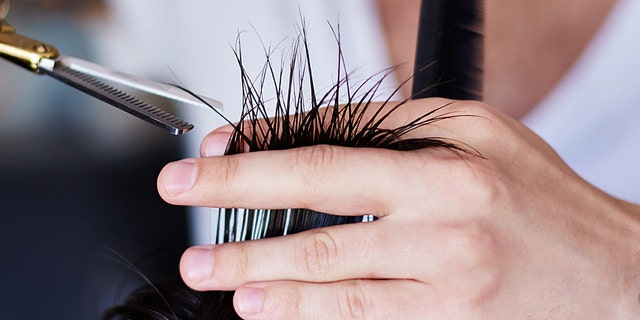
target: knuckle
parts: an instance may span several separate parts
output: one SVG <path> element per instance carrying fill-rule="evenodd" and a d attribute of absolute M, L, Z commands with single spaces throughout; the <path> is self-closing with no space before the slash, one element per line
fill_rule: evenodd
<path fill-rule="evenodd" d="M 235 184 L 241 165 L 241 158 L 233 156 L 228 156 L 224 157 L 218 157 L 217 160 L 221 162 L 216 166 L 214 172 L 210 172 L 211 178 L 215 181 L 220 185 L 227 189 L 232 188 Z"/>
<path fill-rule="evenodd" d="M 451 107 L 447 110 L 454 115 L 460 115 L 464 121 L 460 122 L 459 132 L 462 133 L 462 140 L 476 148 L 481 149 L 491 148 L 497 146 L 502 146 L 509 140 L 505 134 L 510 131 L 503 118 L 496 109 L 480 101 L 457 101 L 448 107 Z"/>
<path fill-rule="evenodd" d="M 481 270 L 493 269 L 498 261 L 499 243 L 495 234 L 487 225 L 478 221 L 473 221 L 457 225 L 449 229 L 447 242 L 448 250 L 455 256 L 449 261 L 454 261 L 456 265 L 456 269 L 460 269 L 461 273 L 471 272 L 475 273 Z"/>
<path fill-rule="evenodd" d="M 456 114 L 464 115 L 468 115 L 493 121 L 496 119 L 496 109 L 485 103 L 481 101 L 476 101 L 468 100 L 466 101 L 457 101 L 450 106 L 452 111 Z"/>
<path fill-rule="evenodd" d="M 495 304 L 495 301 L 500 292 L 500 285 L 496 282 L 490 283 L 469 285 L 463 288 L 459 288 L 455 294 L 455 299 L 449 300 L 451 310 L 456 310 L 455 318 L 460 319 L 486 319 L 490 318 L 491 306 Z"/>
<path fill-rule="evenodd" d="M 343 292 L 340 294 L 336 295 L 339 315 L 341 319 L 367 319 L 369 312 L 373 306 L 369 297 L 367 285 L 364 280 L 354 280 L 345 285 Z"/>
<path fill-rule="evenodd" d="M 330 174 L 331 170 L 335 164 L 339 163 L 342 156 L 339 148 L 331 145 L 317 145 L 315 146 L 296 149 L 293 155 L 294 159 L 293 163 L 296 164 L 297 172 L 304 185 L 311 187 L 321 185 L 321 181 L 331 180 Z"/>
<path fill-rule="evenodd" d="M 470 186 L 468 190 L 468 197 L 484 207 L 491 206 L 495 203 L 502 193 L 501 190 L 500 184 L 502 180 L 500 177 L 500 171 L 494 170 L 490 167 L 484 164 L 474 165 L 473 171 L 469 173 L 474 175 L 468 179 Z"/>
<path fill-rule="evenodd" d="M 466 223 L 449 228 L 446 239 L 447 249 L 450 254 L 449 258 L 448 273 L 454 277 L 453 282 L 449 282 L 449 287 L 445 289 L 455 297 L 455 309 L 460 318 L 483 318 L 482 313 L 485 309 L 496 297 L 500 291 L 500 244 L 495 233 L 485 224 L 478 222 L 466 222 Z"/>
<path fill-rule="evenodd" d="M 485 103 L 480 101 L 470 100 L 465 100 L 461 101 L 457 100 L 446 108 L 447 110 L 462 114 L 468 114 L 481 115 L 485 114 L 490 107 Z"/>
<path fill-rule="evenodd" d="M 235 181 L 240 168 L 240 157 L 223 157 L 224 161 L 224 172 L 223 170 L 224 175 L 223 180 L 227 186 L 232 186 L 234 181 Z"/>
<path fill-rule="evenodd" d="M 455 101 L 447 105 L 442 111 L 447 115 L 455 116 L 459 116 L 463 118 L 470 119 L 474 121 L 478 119 L 484 119 L 490 121 L 482 121 L 489 123 L 494 121 L 496 117 L 493 111 L 492 107 L 480 101 L 464 100 L 466 101 Z"/>
<path fill-rule="evenodd" d="M 503 198 L 507 191 L 505 179 L 502 172 L 493 165 L 484 161 L 479 162 L 465 162 L 452 171 L 450 181 L 458 194 L 460 199 L 465 199 L 465 202 L 457 202 L 460 204 L 469 203 L 473 203 L 473 208 L 467 207 L 465 212 L 470 210 L 475 214 L 483 214 L 494 211 L 489 209 L 502 198 Z"/>
<path fill-rule="evenodd" d="M 300 269 L 316 279 L 323 279 L 328 277 L 330 272 L 333 271 L 338 260 L 338 245 L 334 237 L 332 237 L 327 231 L 314 231 L 309 237 L 301 241 L 301 254 L 296 254 L 299 260 L 298 265 Z"/>
<path fill-rule="evenodd" d="M 250 256 L 248 248 L 241 243 L 230 243 L 217 246 L 216 250 L 213 250 L 213 260 L 215 263 L 212 274 L 213 278 L 218 282 L 233 285 L 250 281 L 254 278 L 251 273 Z M 223 267 L 214 267 L 216 266 L 225 266 Z"/>

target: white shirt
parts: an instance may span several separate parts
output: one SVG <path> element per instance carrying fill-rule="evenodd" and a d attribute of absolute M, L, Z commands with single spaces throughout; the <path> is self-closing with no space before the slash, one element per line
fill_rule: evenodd
<path fill-rule="evenodd" d="M 589 182 L 611 194 L 629 201 L 640 203 L 640 18 L 640 0 L 619 0 L 612 10 L 601 29 L 577 62 L 550 94 L 528 115 L 523 119 L 524 123 L 549 143 L 574 170 Z"/>

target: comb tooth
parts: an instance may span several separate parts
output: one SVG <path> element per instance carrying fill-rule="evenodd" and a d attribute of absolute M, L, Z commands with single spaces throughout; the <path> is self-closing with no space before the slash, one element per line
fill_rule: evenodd
<path fill-rule="evenodd" d="M 163 128 L 176 135 L 185 133 L 193 128 L 193 125 L 181 120 L 172 114 L 156 107 L 124 91 L 116 88 L 99 80 L 92 76 L 71 69 L 66 67 L 57 67 L 50 71 L 46 71 L 50 75 L 71 86 L 95 97 L 150 123 Z"/>

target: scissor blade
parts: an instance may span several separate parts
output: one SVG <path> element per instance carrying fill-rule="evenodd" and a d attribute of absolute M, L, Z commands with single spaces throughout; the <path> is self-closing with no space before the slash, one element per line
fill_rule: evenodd
<path fill-rule="evenodd" d="M 121 109 L 150 123 L 165 129 L 175 135 L 183 134 L 195 127 L 171 114 L 145 102 L 144 101 L 103 82 L 91 75 L 86 74 L 68 67 L 61 63 L 57 63 L 53 68 L 44 68 L 40 70 L 45 73 L 73 87 Z"/>
<path fill-rule="evenodd" d="M 73 57 L 62 56 L 57 60 L 69 68 L 92 76 L 116 83 L 142 91 L 177 101 L 207 108 L 212 107 L 222 111 L 223 105 L 220 101 L 205 97 L 196 97 L 192 94 L 178 87 L 153 81 L 110 69 L 97 64 Z"/>

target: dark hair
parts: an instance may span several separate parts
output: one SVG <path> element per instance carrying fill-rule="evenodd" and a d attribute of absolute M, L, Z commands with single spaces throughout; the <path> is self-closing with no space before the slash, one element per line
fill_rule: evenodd
<path fill-rule="evenodd" d="M 239 36 L 234 51 L 240 68 L 243 98 L 243 111 L 240 121 L 232 125 L 234 129 L 226 151 L 228 155 L 245 152 L 287 149 L 324 144 L 352 147 L 383 148 L 402 151 L 424 148 L 443 148 L 458 154 L 469 153 L 480 156 L 475 150 L 461 143 L 440 137 L 404 138 L 407 133 L 435 122 L 461 116 L 447 111 L 447 105 L 426 112 L 411 122 L 396 128 L 382 128 L 381 123 L 394 112 L 410 106 L 404 101 L 388 103 L 394 93 L 385 99 L 379 110 L 370 110 L 383 80 L 394 70 L 390 68 L 360 82 L 352 83 L 346 71 L 346 65 L 341 52 L 339 30 L 333 30 L 337 45 L 338 62 L 337 67 L 337 81 L 325 92 L 318 94 L 314 83 L 304 21 L 297 39 L 293 42 L 289 64 L 277 69 L 273 66 L 270 52 L 266 49 L 266 63 L 255 81 L 243 67 Z M 198 292 L 186 287 L 177 273 L 172 279 L 154 284 L 150 283 L 136 290 L 120 305 L 113 307 L 106 312 L 104 319 L 166 319 L 170 320 L 215 319 L 240 319 L 233 309 L 233 292 Z M 300 208 L 296 209 L 265 210 L 247 209 L 219 209 L 218 232 L 217 243 L 248 240 L 278 236 L 331 225 L 360 222 L 374 217 L 343 217 Z M 274 97 L 265 100 L 265 88 L 272 88 Z M 417 93 L 432 89 L 429 85 Z"/>

